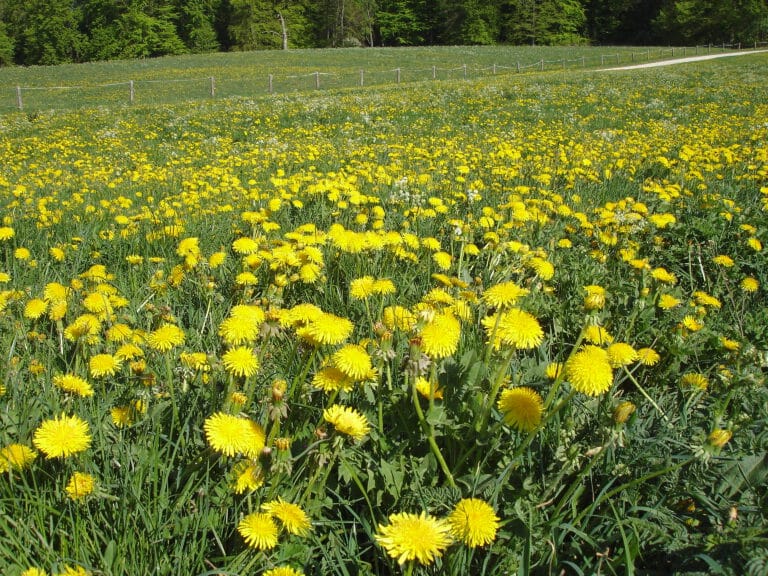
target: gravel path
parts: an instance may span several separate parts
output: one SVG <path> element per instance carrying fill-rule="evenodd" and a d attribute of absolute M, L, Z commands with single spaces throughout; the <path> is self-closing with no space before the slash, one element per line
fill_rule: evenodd
<path fill-rule="evenodd" d="M 641 64 L 626 66 L 598 69 L 598 71 L 613 71 L 628 70 L 642 68 L 647 68 L 672 65 L 681 63 L 708 60 L 717 58 L 737 56 L 760 53 L 766 53 L 768 50 L 751 50 L 749 51 L 730 52 L 706 55 L 680 58 L 659 61 Z"/>

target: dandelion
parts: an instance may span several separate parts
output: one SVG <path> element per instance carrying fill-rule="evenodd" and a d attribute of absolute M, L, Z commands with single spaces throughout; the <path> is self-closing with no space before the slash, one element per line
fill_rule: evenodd
<path fill-rule="evenodd" d="M 692 332 L 696 332 L 700 330 L 704 327 L 704 324 L 695 317 L 691 315 L 686 315 L 681 322 L 680 326 Z"/>
<path fill-rule="evenodd" d="M 48 302 L 42 299 L 35 298 L 28 301 L 25 306 L 23 314 L 25 318 L 32 319 L 37 319 L 41 317 L 46 311 L 48 307 Z"/>
<path fill-rule="evenodd" d="M 720 335 L 719 339 L 720 345 L 725 349 L 732 352 L 737 352 L 740 348 L 740 343 L 737 341 Z"/>
<path fill-rule="evenodd" d="M 370 430 L 370 426 L 365 416 L 361 414 L 352 408 L 335 404 L 324 410 L 323 415 L 324 420 L 334 426 L 335 430 L 349 436 L 356 440 L 362 439 Z"/>
<path fill-rule="evenodd" d="M 301 571 L 293 568 L 289 566 L 280 566 L 268 570 L 263 573 L 262 576 L 304 576 L 304 573 Z"/>
<path fill-rule="evenodd" d="M 265 434 L 262 428 L 256 423 L 248 419 L 233 415 L 217 412 L 205 420 L 204 427 L 207 441 L 214 450 L 230 457 L 239 454 L 255 457 L 259 455 L 264 447 L 265 441 Z"/>
<path fill-rule="evenodd" d="M 363 277 L 352 280 L 350 284 L 350 297 L 361 300 L 367 298 L 373 294 L 374 292 L 375 279 L 371 276 L 363 276 Z"/>
<path fill-rule="evenodd" d="M 37 453 L 31 448 L 25 445 L 16 443 L 5 446 L 0 451 L 0 475 L 10 470 L 23 470 L 31 464 L 37 456 Z"/>
<path fill-rule="evenodd" d="M 589 285 L 584 287 L 586 294 L 584 301 L 584 305 L 587 310 L 600 310 L 604 307 L 606 299 L 606 292 L 604 288 L 598 285 Z"/>
<path fill-rule="evenodd" d="M 80 501 L 84 499 L 93 492 L 95 485 L 95 480 L 93 476 L 89 474 L 78 472 L 74 472 L 65 488 L 65 490 L 69 498 L 75 501 Z"/>
<path fill-rule="evenodd" d="M 751 237 L 746 240 L 746 245 L 756 252 L 762 251 L 763 246 L 761 242 L 757 237 Z"/>
<path fill-rule="evenodd" d="M 57 375 L 53 377 L 53 384 L 63 390 L 75 394 L 82 397 L 88 397 L 94 394 L 93 388 L 91 386 L 86 380 L 78 376 L 71 374 L 65 374 L 61 375 Z"/>
<path fill-rule="evenodd" d="M 516 388 L 507 389 L 502 392 L 497 403 L 499 409 L 503 414 L 505 422 L 523 432 L 531 432 L 537 428 L 540 424 L 543 410 L 543 401 L 540 395 L 534 390 L 528 387 L 514 387 Z"/>
<path fill-rule="evenodd" d="M 732 431 L 728 430 L 720 429 L 714 429 L 708 436 L 707 440 L 708 444 L 716 448 L 722 448 L 729 442 L 732 437 Z"/>
<path fill-rule="evenodd" d="M 416 561 L 423 565 L 431 565 L 436 558 L 440 557 L 452 542 L 451 531 L 451 525 L 447 520 L 439 519 L 423 512 L 419 514 L 403 513 L 389 515 L 389 525 L 378 525 L 375 539 L 385 550 L 389 556 L 395 559 L 400 565 L 408 561 Z"/>
<path fill-rule="evenodd" d="M 313 386 L 329 393 L 339 391 L 348 391 L 352 389 L 354 382 L 349 376 L 334 366 L 326 366 L 318 371 L 314 376 L 312 382 Z"/>
<path fill-rule="evenodd" d="M 234 477 L 233 490 L 236 494 L 242 494 L 256 490 L 264 484 L 264 478 L 262 469 L 260 465 L 251 461 L 240 461 L 233 468 L 232 473 Z"/>
<path fill-rule="evenodd" d="M 622 402 L 614 409 L 612 417 L 614 422 L 618 424 L 623 424 L 627 422 L 632 414 L 636 411 L 636 405 L 629 401 Z"/>
<path fill-rule="evenodd" d="M 253 376 L 258 370 L 259 366 L 259 362 L 252 349 L 244 346 L 239 346 L 229 350 L 222 356 L 222 362 L 226 370 L 233 375 L 238 377 L 247 378 Z"/>
<path fill-rule="evenodd" d="M 651 273 L 652 277 L 660 282 L 667 284 L 672 285 L 676 284 L 677 280 L 676 276 L 672 273 L 663 268 L 659 267 L 652 270 Z"/>
<path fill-rule="evenodd" d="M 555 380 L 563 371 L 564 366 L 562 362 L 551 362 L 546 366 L 545 373 L 546 377 L 550 380 Z"/>
<path fill-rule="evenodd" d="M 704 391 L 708 388 L 709 384 L 708 378 L 704 375 L 700 373 L 687 373 L 682 376 L 681 380 L 681 384 L 699 389 L 700 390 Z"/>
<path fill-rule="evenodd" d="M 351 334 L 354 328 L 353 322 L 345 318 L 339 317 L 333 314 L 324 312 L 319 316 L 313 319 L 304 327 L 297 329 L 296 335 L 314 345 L 337 345 L 343 343 Z"/>
<path fill-rule="evenodd" d="M 2 226 L 0 229 L 0 241 L 5 241 L 9 240 L 15 236 L 15 231 L 12 227 L 6 226 Z"/>
<path fill-rule="evenodd" d="M 432 256 L 433 260 L 440 270 L 446 271 L 450 269 L 452 264 L 452 257 L 449 253 L 442 251 L 437 251 Z"/>
<path fill-rule="evenodd" d="M 185 341 L 185 334 L 183 330 L 174 324 L 165 323 L 148 335 L 147 340 L 147 345 L 153 349 L 164 353 L 169 351 L 174 347 L 183 345 Z"/>
<path fill-rule="evenodd" d="M 278 537 L 278 527 L 270 514 L 266 513 L 256 512 L 248 515 L 243 518 L 237 526 L 238 531 L 244 539 L 247 545 L 258 550 L 268 550 L 273 548 L 277 545 Z"/>
<path fill-rule="evenodd" d="M 593 345 L 587 345 L 573 355 L 565 364 L 566 377 L 576 391 L 592 396 L 597 396 L 606 392 L 610 387 L 613 381 L 613 373 L 608 354 L 605 350 Z"/>
<path fill-rule="evenodd" d="M 295 504 L 284 501 L 279 496 L 277 500 L 262 504 L 261 509 L 279 520 L 286 531 L 292 534 L 303 536 L 307 534 L 311 528 L 311 523 L 308 516 L 301 507 Z"/>
<path fill-rule="evenodd" d="M 660 356 L 655 350 L 651 348 L 646 347 L 638 350 L 637 353 L 638 357 L 638 361 L 642 364 L 646 366 L 653 366 L 657 364 L 660 360 Z"/>
<path fill-rule="evenodd" d="M 48 573 L 38 568 L 34 567 L 30 567 L 22 572 L 19 576 L 48 576 Z"/>
<path fill-rule="evenodd" d="M 482 296 L 483 301 L 489 306 L 495 308 L 507 308 L 514 305 L 522 297 L 530 292 L 526 289 L 520 287 L 512 281 L 507 281 L 495 285 L 485 290 Z"/>
<path fill-rule="evenodd" d="M 114 376 L 121 366 L 122 362 L 119 358 L 110 354 L 96 354 L 89 361 L 89 368 L 91 376 L 95 378 L 109 377 Z"/>
<path fill-rule="evenodd" d="M 613 336 L 602 326 L 591 324 L 584 329 L 584 340 L 589 343 L 597 345 L 603 345 L 613 343 Z"/>
<path fill-rule="evenodd" d="M 527 263 L 536 273 L 541 279 L 547 281 L 551 280 L 554 275 L 555 270 L 553 265 L 547 260 L 538 257 L 534 257 Z"/>
<path fill-rule="evenodd" d="M 485 501 L 473 498 L 459 500 L 447 519 L 450 525 L 453 536 L 471 548 L 488 545 L 494 541 L 499 527 L 499 519 L 490 505 Z"/>
<path fill-rule="evenodd" d="M 256 253 L 259 249 L 259 244 L 254 239 L 246 237 L 242 237 L 237 239 L 232 243 L 232 247 L 235 252 L 242 255 L 246 255 Z"/>
<path fill-rule="evenodd" d="M 608 354 L 610 363 L 613 368 L 619 368 L 630 364 L 638 360 L 638 353 L 632 346 L 626 343 L 612 343 L 606 350 Z"/>
<path fill-rule="evenodd" d="M 663 310 L 669 310 L 674 308 L 680 305 L 683 302 L 670 294 L 665 293 L 660 296 L 657 306 Z"/>
<path fill-rule="evenodd" d="M 260 308 L 252 306 L 246 307 L 255 309 L 250 312 L 243 311 L 236 314 L 232 314 L 222 322 L 219 328 L 219 334 L 226 344 L 235 346 L 255 341 L 259 335 L 259 329 L 265 318 L 265 314 Z"/>
<path fill-rule="evenodd" d="M 729 268 L 734 266 L 734 262 L 732 258 L 726 255 L 720 255 L 716 256 L 712 258 L 712 262 L 717 265 L 723 267 Z"/>
<path fill-rule="evenodd" d="M 486 317 L 481 321 L 489 338 L 493 338 L 492 346 L 497 350 L 503 345 L 509 346 L 519 349 L 531 349 L 539 345 L 543 340 L 544 333 L 537 319 L 529 313 L 516 308 L 512 308 L 503 312 L 499 318 L 495 315 Z"/>
<path fill-rule="evenodd" d="M 402 331 L 409 331 L 414 328 L 417 322 L 416 316 L 408 309 L 398 305 L 385 307 L 382 313 L 382 321 L 386 327 L 390 330 L 398 329 Z"/>
<path fill-rule="evenodd" d="M 33 437 L 33 444 L 48 458 L 65 458 L 85 450 L 91 445 L 91 436 L 87 422 L 75 415 L 68 417 L 62 414 L 59 418 L 45 420 L 36 430 Z"/>
<path fill-rule="evenodd" d="M 740 283 L 740 286 L 743 291 L 748 293 L 752 293 L 756 292 L 759 288 L 759 281 L 752 277 L 744 277 Z"/>
<path fill-rule="evenodd" d="M 365 349 L 359 345 L 348 344 L 337 351 L 332 358 L 334 366 L 340 370 L 345 375 L 355 381 L 360 381 L 370 377 L 372 372 L 371 358 Z"/>
<path fill-rule="evenodd" d="M 418 376 L 415 382 L 417 392 L 423 397 L 429 399 L 430 395 L 435 399 L 442 399 L 444 392 L 437 383 L 433 383 L 421 376 Z"/>
<path fill-rule="evenodd" d="M 215 269 L 221 266 L 225 261 L 227 256 L 225 252 L 220 251 L 214 253 L 209 257 L 208 262 L 210 268 Z"/>
<path fill-rule="evenodd" d="M 438 314 L 421 330 L 421 347 L 424 353 L 433 359 L 438 359 L 447 357 L 451 355 L 457 350 L 461 332 L 460 322 L 452 314 Z"/>

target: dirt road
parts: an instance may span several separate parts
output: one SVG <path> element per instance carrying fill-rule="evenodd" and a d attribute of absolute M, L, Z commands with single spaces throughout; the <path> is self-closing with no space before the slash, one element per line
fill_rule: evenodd
<path fill-rule="evenodd" d="M 681 63 L 708 60 L 717 58 L 738 56 L 751 54 L 764 53 L 768 53 L 768 50 L 751 50 L 749 51 L 727 52 L 722 53 L 688 57 L 665 60 L 633 65 L 599 69 L 598 71 L 613 71 L 628 70 L 642 68 L 647 68 L 672 65 Z"/>

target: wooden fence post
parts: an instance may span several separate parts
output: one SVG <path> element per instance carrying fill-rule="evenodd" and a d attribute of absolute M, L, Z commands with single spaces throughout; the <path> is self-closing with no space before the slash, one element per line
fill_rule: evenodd
<path fill-rule="evenodd" d="M 540 70 L 543 71 L 544 71 L 544 59 L 541 59 L 540 62 Z"/>
<path fill-rule="evenodd" d="M 273 76 L 274 75 L 270 74 L 268 76 L 268 92 L 271 93 L 273 92 Z"/>
<path fill-rule="evenodd" d="M 463 78 L 466 79 L 467 77 L 467 65 L 465 64 L 463 64 Z"/>
<path fill-rule="evenodd" d="M 492 69 L 492 74 L 495 75 L 496 75 L 497 71 L 497 67 L 495 63 L 494 62 Z"/>
<path fill-rule="evenodd" d="M 16 94 L 17 106 L 19 110 L 23 110 L 22 91 L 21 87 L 17 85 L 16 88 Z"/>
<path fill-rule="evenodd" d="M 517 61 L 517 72 L 520 73 L 521 71 L 521 66 L 519 61 Z"/>
<path fill-rule="evenodd" d="M 363 87 L 364 85 L 364 71 L 362 68 L 360 71 L 360 86 Z"/>
<path fill-rule="evenodd" d="M 211 76 L 210 79 L 210 95 L 212 98 L 215 97 L 215 80 L 213 76 Z"/>
<path fill-rule="evenodd" d="M 320 83 L 319 72 L 316 71 L 314 74 L 315 78 L 315 88 L 318 89 L 320 88 Z"/>
<path fill-rule="evenodd" d="M 396 70 L 396 83 L 399 84 L 401 80 L 401 70 L 402 69 L 398 68 Z"/>
<path fill-rule="evenodd" d="M 433 65 L 432 68 L 432 79 L 435 80 L 436 78 L 436 66 Z"/>
<path fill-rule="evenodd" d="M 132 105 L 134 102 L 135 97 L 134 82 L 135 81 L 131 80 L 129 82 L 129 100 Z"/>

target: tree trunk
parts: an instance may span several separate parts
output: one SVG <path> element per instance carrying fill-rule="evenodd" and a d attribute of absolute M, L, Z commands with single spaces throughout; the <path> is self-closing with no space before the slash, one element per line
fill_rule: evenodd
<path fill-rule="evenodd" d="M 282 40 L 282 50 L 288 50 L 288 33 L 284 17 L 280 11 L 278 11 L 277 14 L 281 26 Z"/>

